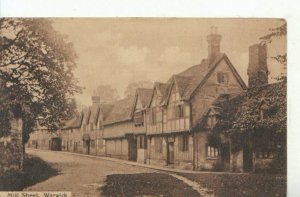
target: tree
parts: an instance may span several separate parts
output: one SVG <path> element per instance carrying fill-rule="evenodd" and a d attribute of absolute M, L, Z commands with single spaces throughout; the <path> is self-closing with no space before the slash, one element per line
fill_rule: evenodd
<path fill-rule="evenodd" d="M 149 81 L 137 81 L 139 82 L 134 82 L 128 85 L 124 93 L 125 93 L 125 96 L 130 96 L 135 95 L 136 89 L 139 88 L 151 88 L 153 87 L 153 83 Z"/>
<path fill-rule="evenodd" d="M 0 96 L 3 102 L 0 108 L 7 116 L 11 116 L 23 119 L 23 143 L 27 142 L 30 132 L 32 132 L 35 125 L 36 119 L 42 117 L 42 125 L 48 127 L 52 132 L 64 124 L 62 122 L 67 119 L 73 114 L 74 106 L 74 102 L 73 98 L 74 94 L 80 92 L 81 88 L 77 86 L 77 82 L 73 74 L 73 70 L 76 66 L 75 60 L 76 56 L 72 43 L 67 42 L 65 37 L 59 34 L 52 26 L 52 21 L 45 19 L 23 19 L 2 18 L 0 21 L 0 54 L 1 58 L 0 65 L 0 84 L 1 92 Z M 0 136 L 7 135 L 6 129 L 1 129 Z M 3 117 L 0 124 L 5 122 L 7 118 Z"/>
<path fill-rule="evenodd" d="M 118 98 L 119 100 L 119 96 L 117 90 L 113 88 L 109 85 L 99 85 L 94 91 L 94 95 L 99 96 L 100 96 L 100 102 L 103 103 L 111 103 L 117 100 Z"/>
<path fill-rule="evenodd" d="M 287 24 L 285 20 L 283 20 L 283 24 L 278 27 L 274 28 L 270 28 L 270 33 L 261 37 L 260 39 L 265 42 L 267 43 L 271 43 L 273 40 L 274 39 L 279 38 L 277 37 L 282 37 L 287 35 Z M 286 70 L 287 62 L 287 53 L 283 53 L 285 54 L 277 54 L 276 56 L 272 57 L 270 57 L 274 59 L 278 62 L 283 65 Z M 281 76 L 278 77 L 278 80 L 285 81 L 286 81 L 286 73 L 282 73 Z"/>

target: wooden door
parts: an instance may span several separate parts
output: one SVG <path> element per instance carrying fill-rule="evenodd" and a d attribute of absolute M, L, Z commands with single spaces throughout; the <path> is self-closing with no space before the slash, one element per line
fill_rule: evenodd
<path fill-rule="evenodd" d="M 170 142 L 168 144 L 167 155 L 168 159 L 167 157 L 168 164 L 174 164 L 174 142 Z"/>
<path fill-rule="evenodd" d="M 128 160 L 133 161 L 137 161 L 137 140 L 133 135 L 129 135 L 128 137 L 127 135 L 128 145 Z"/>
<path fill-rule="evenodd" d="M 86 154 L 88 154 L 89 156 L 90 152 L 90 140 L 89 140 L 87 141 L 86 142 Z"/>

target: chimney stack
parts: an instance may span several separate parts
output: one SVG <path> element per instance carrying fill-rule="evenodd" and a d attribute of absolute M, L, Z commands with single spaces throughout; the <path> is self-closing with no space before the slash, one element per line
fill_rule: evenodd
<path fill-rule="evenodd" d="M 92 104 L 93 106 L 100 105 L 100 96 L 92 96 Z"/>
<path fill-rule="evenodd" d="M 249 63 L 247 71 L 248 79 L 248 84 L 249 88 L 260 86 L 267 84 L 268 84 L 268 75 L 269 73 L 267 65 L 267 48 L 266 44 L 262 43 L 258 44 L 255 44 L 249 47 Z"/>
<path fill-rule="evenodd" d="M 220 52 L 220 44 L 222 36 L 218 34 L 217 33 L 217 27 L 212 26 L 211 29 L 211 33 L 207 36 L 208 48 L 208 60 L 210 64 Z"/>

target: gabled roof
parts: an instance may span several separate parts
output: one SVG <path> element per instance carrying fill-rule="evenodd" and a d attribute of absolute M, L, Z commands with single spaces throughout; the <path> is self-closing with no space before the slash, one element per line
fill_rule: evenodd
<path fill-rule="evenodd" d="M 112 110 L 114 105 L 112 104 L 100 104 L 100 109 L 102 113 L 103 119 L 104 121 L 106 119 L 109 114 Z"/>
<path fill-rule="evenodd" d="M 89 123 L 91 112 L 90 107 L 87 107 L 82 110 L 83 116 L 83 122 L 81 123 L 88 124 Z"/>
<path fill-rule="evenodd" d="M 162 98 L 161 103 L 162 105 L 164 102 L 166 97 L 167 97 L 169 90 L 170 89 L 172 84 L 170 82 L 166 83 L 156 82 L 154 84 L 152 93 L 150 101 L 148 107 L 150 107 L 155 92 Z"/>
<path fill-rule="evenodd" d="M 153 90 L 154 89 L 138 88 L 136 92 L 136 96 L 140 96 L 139 97 L 141 101 L 143 109 L 144 108 L 148 106 L 150 102 Z"/>
<path fill-rule="evenodd" d="M 100 110 L 100 106 L 98 105 L 92 105 L 90 108 L 90 115 L 89 122 L 87 123 L 92 123 L 96 124 L 98 121 L 99 114 Z"/>
<path fill-rule="evenodd" d="M 69 120 L 67 120 L 64 124 L 63 129 L 62 127 L 63 131 L 65 129 L 76 128 L 80 128 L 82 123 L 83 117 L 83 113 L 76 113 L 74 117 Z"/>
<path fill-rule="evenodd" d="M 192 78 L 191 76 L 190 76 L 174 75 L 174 81 L 177 87 L 179 94 L 181 98 L 183 97 L 185 92 L 187 88 L 190 84 L 190 82 Z"/>
<path fill-rule="evenodd" d="M 177 86 L 181 95 L 181 99 L 184 100 L 189 100 L 194 94 L 197 89 L 202 87 L 202 86 L 211 75 L 215 69 L 222 60 L 226 61 L 237 80 L 243 88 L 243 89 L 247 89 L 246 85 L 245 84 L 240 76 L 224 52 L 219 54 L 214 59 L 210 64 L 207 59 L 203 59 L 201 63 L 202 64 L 195 65 L 180 73 L 176 75 L 173 75 L 169 81 L 170 82 L 176 83 Z M 170 87 L 168 91 L 172 91 Z M 167 102 L 167 100 L 169 98 L 165 98 Z M 167 103 L 166 101 L 165 104 Z"/>
<path fill-rule="evenodd" d="M 111 112 L 109 114 L 104 122 L 104 125 L 114 124 L 114 123 L 126 121 L 132 119 L 132 116 L 135 98 L 134 96 L 129 96 L 125 98 L 117 101 L 115 102 Z"/>

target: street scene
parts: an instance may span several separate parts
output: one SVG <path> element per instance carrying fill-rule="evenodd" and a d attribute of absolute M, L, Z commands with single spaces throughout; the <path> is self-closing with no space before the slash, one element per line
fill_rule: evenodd
<path fill-rule="evenodd" d="M 70 192 L 74 197 L 115 196 L 205 196 L 209 197 L 238 196 L 287 196 L 287 43 L 287 22 L 283 19 L 259 19 L 147 18 L 0 18 L 0 191 L 49 192 Z"/>

